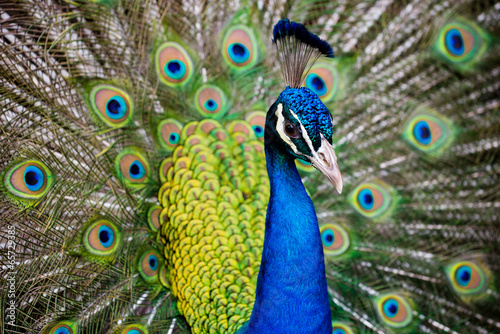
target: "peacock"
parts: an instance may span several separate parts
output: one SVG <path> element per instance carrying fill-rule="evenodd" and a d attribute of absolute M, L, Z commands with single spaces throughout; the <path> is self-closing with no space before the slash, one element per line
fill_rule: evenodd
<path fill-rule="evenodd" d="M 486 0 L 337 0 L 142 1 L 134 0 L 23 0 L 0 3 L 0 192 L 1 332 L 58 334 L 249 333 L 500 333 L 500 112 L 500 4 Z"/>

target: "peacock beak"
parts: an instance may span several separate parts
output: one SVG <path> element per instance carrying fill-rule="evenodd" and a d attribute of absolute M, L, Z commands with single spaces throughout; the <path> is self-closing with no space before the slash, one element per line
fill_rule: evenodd
<path fill-rule="evenodd" d="M 317 152 L 315 152 L 314 156 L 310 158 L 312 165 L 327 177 L 327 178 L 332 184 L 336 189 L 339 194 L 341 194 L 343 187 L 343 183 L 341 174 L 337 162 L 337 158 L 333 147 L 323 135 L 321 135 L 321 145 Z"/>

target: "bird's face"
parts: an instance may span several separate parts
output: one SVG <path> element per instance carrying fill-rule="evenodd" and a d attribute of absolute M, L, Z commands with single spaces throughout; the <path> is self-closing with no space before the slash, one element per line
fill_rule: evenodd
<path fill-rule="evenodd" d="M 266 142 L 275 142 L 293 157 L 300 158 L 309 162 L 329 179 L 340 194 L 342 190 L 343 184 L 336 157 L 332 144 L 332 116 L 317 95 L 307 88 L 287 88 L 280 95 L 268 112 L 266 122 Z"/>

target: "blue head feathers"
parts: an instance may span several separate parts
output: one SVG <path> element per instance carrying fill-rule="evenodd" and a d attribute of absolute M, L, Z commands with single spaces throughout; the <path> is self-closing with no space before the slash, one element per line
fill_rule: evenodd
<path fill-rule="evenodd" d="M 334 52 L 328 43 L 309 31 L 300 23 L 292 22 L 288 19 L 281 19 L 275 26 L 273 32 L 273 43 L 276 45 L 278 53 L 278 59 L 281 63 L 281 67 L 286 86 L 293 88 L 298 88 L 302 86 L 303 79 L 309 70 L 305 71 L 306 67 L 309 66 L 309 69 L 320 56 L 325 56 L 330 58 L 334 58 Z"/>
<path fill-rule="evenodd" d="M 280 95 L 276 103 L 284 103 L 284 112 L 294 112 L 298 119 L 307 132 L 315 150 L 317 150 L 321 145 L 321 133 L 331 144 L 333 131 L 332 126 L 332 120 L 330 112 L 315 93 L 306 87 L 302 87 L 297 89 L 287 87 Z M 296 143 L 299 146 L 303 146 L 305 151 L 309 151 L 305 142 L 301 145 Z M 294 117 L 289 118 L 293 121 Z"/>

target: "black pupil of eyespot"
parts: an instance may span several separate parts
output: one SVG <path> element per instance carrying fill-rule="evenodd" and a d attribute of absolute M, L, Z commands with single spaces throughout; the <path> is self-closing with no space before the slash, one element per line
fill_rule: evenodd
<path fill-rule="evenodd" d="M 397 309 L 396 305 L 392 304 L 391 304 L 388 309 L 390 313 L 394 313 L 398 310 Z"/>
<path fill-rule="evenodd" d="M 468 271 L 463 271 L 462 276 L 461 274 L 461 279 L 464 281 L 468 281 L 470 279 L 470 275 Z"/>
<path fill-rule="evenodd" d="M 133 164 L 130 169 L 130 173 L 134 175 L 140 174 L 139 173 L 139 166 L 137 164 Z"/>
<path fill-rule="evenodd" d="M 333 241 L 333 236 L 329 234 L 329 235 L 326 236 L 326 240 L 329 242 Z"/>
<path fill-rule="evenodd" d="M 262 128 L 261 127 L 257 127 L 256 126 L 255 131 L 259 133 L 262 132 Z"/>
<path fill-rule="evenodd" d="M 245 50 L 242 45 L 238 44 L 236 44 L 231 48 L 233 49 L 233 53 L 240 56 L 244 55 L 245 51 Z"/>
<path fill-rule="evenodd" d="M 364 197 L 364 199 L 365 203 L 370 204 L 373 202 L 373 199 L 371 195 L 367 194 Z"/>
<path fill-rule="evenodd" d="M 170 140 L 174 141 L 176 138 L 175 134 L 171 134 L 170 136 Z"/>
<path fill-rule="evenodd" d="M 453 43 L 453 47 L 457 49 L 460 49 L 463 45 L 463 41 L 461 36 L 459 35 L 455 35 L 452 37 Z"/>
<path fill-rule="evenodd" d="M 32 186 L 37 184 L 38 182 L 37 174 L 35 172 L 31 171 L 25 174 L 25 181 L 28 185 Z"/>
<path fill-rule="evenodd" d="M 108 231 L 102 231 L 99 233 L 99 237 L 101 241 L 101 242 L 105 243 L 106 242 L 109 240 L 109 236 Z"/>
<path fill-rule="evenodd" d="M 212 100 L 209 100 L 207 103 L 209 107 L 213 107 L 214 103 Z"/>
<path fill-rule="evenodd" d="M 314 79 L 313 77 L 312 83 L 314 87 L 318 90 L 324 89 L 323 88 L 324 84 L 322 79 L 321 79 L 317 77 L 315 77 Z"/>
<path fill-rule="evenodd" d="M 173 72 L 174 73 L 175 73 L 180 70 L 181 66 L 180 65 L 177 61 L 173 61 L 169 63 L 168 66 L 169 71 Z"/>
<path fill-rule="evenodd" d="M 149 263 L 151 267 L 154 267 L 156 263 L 156 260 L 153 258 L 149 260 Z"/>
<path fill-rule="evenodd" d="M 117 101 L 113 99 L 109 101 L 108 105 L 108 109 L 110 113 L 114 114 L 118 114 L 119 112 L 120 107 L 120 103 Z"/>
<path fill-rule="evenodd" d="M 422 127 L 420 131 L 421 133 L 421 137 L 425 139 L 429 138 L 430 134 L 429 128 L 427 127 Z"/>

